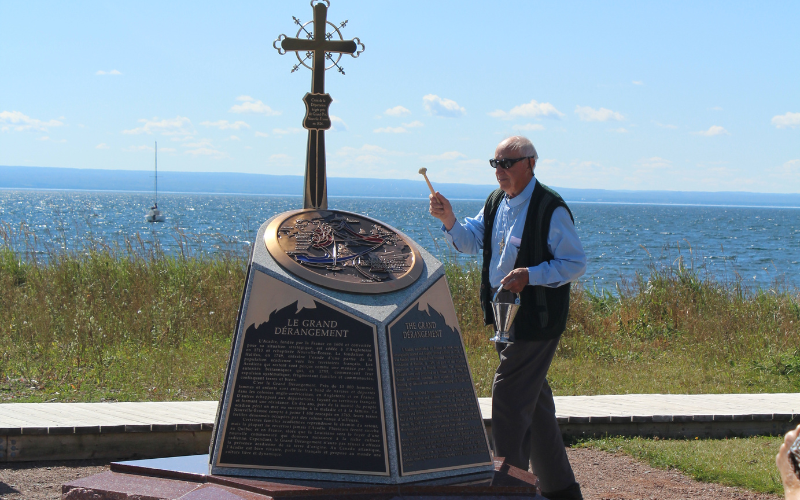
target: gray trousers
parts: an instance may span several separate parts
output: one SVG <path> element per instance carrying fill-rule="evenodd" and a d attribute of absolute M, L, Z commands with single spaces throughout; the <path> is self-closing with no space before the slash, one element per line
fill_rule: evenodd
<path fill-rule="evenodd" d="M 530 342 L 521 341 L 510 344 L 495 344 L 501 361 L 495 375 L 492 390 L 492 432 L 495 456 L 504 457 L 508 463 L 523 470 L 528 470 L 529 460 L 533 471 L 539 478 L 542 490 L 551 492 L 567 488 L 575 483 L 575 478 L 567 457 L 560 430 L 558 426 L 552 392 L 546 379 L 547 374 L 559 341 L 558 337 L 554 340 Z"/>

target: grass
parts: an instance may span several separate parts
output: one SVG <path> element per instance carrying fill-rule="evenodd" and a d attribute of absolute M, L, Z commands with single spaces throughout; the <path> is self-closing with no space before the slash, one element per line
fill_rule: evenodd
<path fill-rule="evenodd" d="M 571 295 L 570 318 L 547 378 L 557 395 L 579 395 L 645 393 L 747 393 L 800 392 L 800 295 L 797 291 L 776 285 L 768 289 L 747 289 L 739 278 L 725 280 L 688 266 L 679 255 L 672 266 L 659 261 L 651 262 L 649 274 L 619 281 L 615 294 L 574 286 Z M 498 362 L 494 347 L 487 340 L 492 334 L 490 327 L 483 327 L 478 298 L 479 270 L 475 264 L 449 264 L 447 270 L 476 386 L 480 396 L 490 396 L 492 378 Z"/>
<path fill-rule="evenodd" d="M 0 401 L 65 401 L 218 399 L 245 273 L 246 255 L 242 252 L 190 253 L 188 242 L 181 242 L 179 255 L 168 256 L 158 247 L 134 238 L 119 246 L 106 246 L 90 241 L 81 250 L 51 250 L 43 256 L 30 250 L 32 235 L 25 229 L 0 224 Z M 550 372 L 550 383 L 557 395 L 641 393 L 743 393 L 800 391 L 800 294 L 777 286 L 766 289 L 747 289 L 740 279 L 721 279 L 686 264 L 680 254 L 675 258 L 652 261 L 649 274 L 620 281 L 614 294 L 575 286 L 571 298 L 571 315 Z M 483 326 L 478 297 L 480 274 L 476 264 L 450 261 L 446 270 L 479 397 L 489 396 L 497 359 L 489 327 Z"/>
<path fill-rule="evenodd" d="M 610 438 L 583 440 L 572 445 L 578 447 L 590 447 L 614 453 L 622 452 L 644 461 L 657 468 L 666 469 L 677 469 L 698 480 L 745 488 L 754 491 L 783 495 L 783 490 L 779 474 L 775 465 L 775 455 L 783 440 L 783 437 L 762 437 L 736 438 L 717 440 L 663 440 L 655 439 L 610 437 Z"/>
<path fill-rule="evenodd" d="M 157 244 L 148 244 L 135 237 L 112 247 L 88 239 L 84 249 L 36 251 L 35 236 L 24 226 L 16 228 L 0 224 L 0 402 L 198 400 L 218 399 L 245 275 L 246 256 L 241 250 L 214 254 L 192 253 L 184 235 L 178 235 L 180 253 L 167 256 Z M 549 375 L 551 386 L 558 395 L 641 393 L 743 393 L 800 391 L 800 294 L 778 285 L 765 289 L 747 289 L 741 279 L 713 276 L 686 263 L 681 254 L 653 260 L 648 274 L 620 280 L 614 293 L 575 286 L 571 296 L 571 315 Z M 765 492 L 781 492 L 773 461 L 780 438 L 759 438 L 693 441 L 610 438 L 582 441 L 576 445 L 625 452 L 661 468 L 675 467 L 701 480 L 719 482 Z M 478 266 L 450 261 L 445 266 L 478 394 L 489 397 L 497 356 L 490 341 L 491 329 L 483 325 L 478 298 L 480 276 Z"/>
<path fill-rule="evenodd" d="M 30 251 L 25 258 L 5 245 L 0 250 L 0 402 L 218 399 L 244 276 L 244 257 L 222 254 L 217 257 L 167 256 L 157 247 L 147 247 L 138 239 L 121 247 L 105 247 L 94 245 L 80 251 L 49 253 L 44 261 Z M 8 226 L 0 227 L 0 234 L 8 242 L 14 235 Z"/>

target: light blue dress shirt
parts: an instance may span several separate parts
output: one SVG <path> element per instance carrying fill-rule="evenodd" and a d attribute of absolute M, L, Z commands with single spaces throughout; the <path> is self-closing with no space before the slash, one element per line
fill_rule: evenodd
<path fill-rule="evenodd" d="M 552 216 L 547 241 L 548 249 L 555 258 L 532 267 L 528 267 L 529 284 L 557 287 L 576 280 L 586 272 L 586 257 L 569 213 L 564 207 L 557 207 Z M 499 287 L 501 280 L 514 269 L 531 197 L 537 181 L 534 177 L 519 195 L 511 199 L 504 196 L 498 207 L 492 231 L 492 254 L 489 271 L 489 280 L 492 287 Z M 482 209 L 474 218 L 467 217 L 463 224 L 457 221 L 449 232 L 442 224 L 445 239 L 459 252 L 469 254 L 476 254 L 482 251 L 484 230 L 484 214 Z M 504 241 L 502 251 L 500 241 Z"/>

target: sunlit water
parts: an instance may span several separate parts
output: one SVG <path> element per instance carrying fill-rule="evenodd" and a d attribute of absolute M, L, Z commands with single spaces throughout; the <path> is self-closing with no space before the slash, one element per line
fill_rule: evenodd
<path fill-rule="evenodd" d="M 632 277 L 636 271 L 645 271 L 652 257 L 668 264 L 681 255 L 719 276 L 740 276 L 747 282 L 766 288 L 776 280 L 783 280 L 792 287 L 800 287 L 800 209 L 770 208 L 637 205 L 569 202 L 589 263 L 584 280 L 599 287 L 612 288 L 621 276 Z M 78 250 L 89 240 L 108 245 L 141 238 L 146 246 L 156 241 L 168 252 L 211 253 L 245 249 L 252 243 L 261 224 L 275 214 L 302 207 L 300 196 L 270 196 L 163 194 L 159 197 L 159 205 L 167 215 L 167 223 L 151 224 L 144 222 L 144 215 L 151 202 L 150 194 L 140 193 L 0 190 L 0 221 L 16 229 L 25 221 L 36 238 L 35 249 L 44 256 L 47 252 L 64 248 Z M 443 243 L 438 222 L 427 213 L 427 200 L 351 198 L 330 198 L 330 208 L 356 212 L 378 219 L 404 232 L 427 250 L 440 257 L 450 254 Z M 453 201 L 458 218 L 475 215 L 483 205 L 483 201 Z M 19 248 L 25 248 L 24 240 L 10 242 Z"/>

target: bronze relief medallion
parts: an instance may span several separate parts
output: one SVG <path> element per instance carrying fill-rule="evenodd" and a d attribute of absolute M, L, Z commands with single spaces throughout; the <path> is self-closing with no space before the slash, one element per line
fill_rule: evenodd
<path fill-rule="evenodd" d="M 287 271 L 300 278 L 330 289 L 354 293 L 373 294 L 390 292 L 402 289 L 414 283 L 421 276 L 423 265 L 421 255 L 408 238 L 393 228 L 376 220 L 357 214 L 342 211 L 309 209 L 290 212 L 279 215 L 269 224 L 264 237 L 267 248 L 273 258 Z"/>

